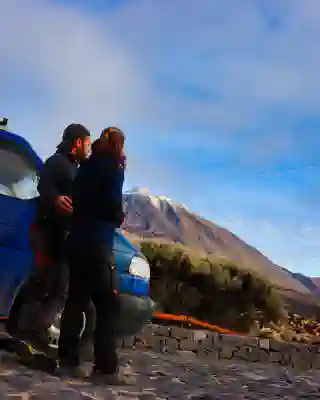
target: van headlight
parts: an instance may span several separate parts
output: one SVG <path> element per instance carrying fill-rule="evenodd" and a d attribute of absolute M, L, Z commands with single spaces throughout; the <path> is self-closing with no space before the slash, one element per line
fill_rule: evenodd
<path fill-rule="evenodd" d="M 150 267 L 148 262 L 144 259 L 140 257 L 133 257 L 130 264 L 129 271 L 130 274 L 136 276 L 146 279 L 150 279 Z"/>

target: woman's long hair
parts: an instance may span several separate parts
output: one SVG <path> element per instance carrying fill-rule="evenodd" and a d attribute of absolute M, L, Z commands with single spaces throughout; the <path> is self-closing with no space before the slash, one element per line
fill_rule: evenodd
<path fill-rule="evenodd" d="M 124 145 L 125 138 L 123 133 L 120 129 L 116 128 L 108 128 L 103 131 L 99 139 L 95 140 L 91 147 L 92 153 L 93 155 L 97 154 L 109 156 L 119 161 L 119 163 L 124 164 L 125 158 L 123 149 Z"/>

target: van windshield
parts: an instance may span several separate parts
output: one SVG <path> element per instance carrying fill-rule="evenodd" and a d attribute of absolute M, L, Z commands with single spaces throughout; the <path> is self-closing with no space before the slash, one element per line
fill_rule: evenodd
<path fill-rule="evenodd" d="M 0 194 L 20 199 L 32 199 L 38 196 L 37 186 L 38 180 L 36 169 L 33 169 L 24 157 L 13 149 L 0 147 Z"/>

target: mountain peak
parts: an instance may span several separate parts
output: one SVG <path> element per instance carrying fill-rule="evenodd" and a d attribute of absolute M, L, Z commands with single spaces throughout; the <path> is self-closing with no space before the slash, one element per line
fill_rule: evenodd
<path fill-rule="evenodd" d="M 142 187 L 138 186 L 135 186 L 130 189 L 126 191 L 125 190 L 125 194 L 140 194 L 145 195 L 152 196 L 152 195 L 151 191 L 147 188 Z"/>
<path fill-rule="evenodd" d="M 136 195 L 145 196 L 149 198 L 150 200 L 154 205 L 154 206 L 158 207 L 160 203 L 166 203 L 170 205 L 170 206 L 174 208 L 178 206 L 182 208 L 187 209 L 186 205 L 181 204 L 177 204 L 170 198 L 166 196 L 160 195 L 155 195 L 147 188 L 138 186 L 134 186 L 134 187 L 124 192 L 124 195 L 130 196 L 131 195 Z"/>

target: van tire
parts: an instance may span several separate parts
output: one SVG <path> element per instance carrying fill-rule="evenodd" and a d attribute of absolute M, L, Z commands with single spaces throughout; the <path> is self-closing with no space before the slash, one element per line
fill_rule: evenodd
<path fill-rule="evenodd" d="M 9 316 L 5 323 L 6 330 L 12 337 L 16 336 L 19 331 L 19 322 L 27 294 L 27 288 L 23 283 L 19 288 L 15 297 L 12 305 L 10 311 Z M 95 326 L 95 316 L 94 307 L 91 305 L 87 312 L 85 316 L 86 323 L 83 331 L 81 337 L 81 348 L 88 348 L 88 343 L 92 342 L 93 335 L 93 331 Z M 49 331 L 54 324 L 54 322 L 48 329 L 48 340 L 49 338 Z M 48 345 L 48 349 L 52 351 L 52 347 Z M 63 306 L 59 308 L 62 312 Z"/>

